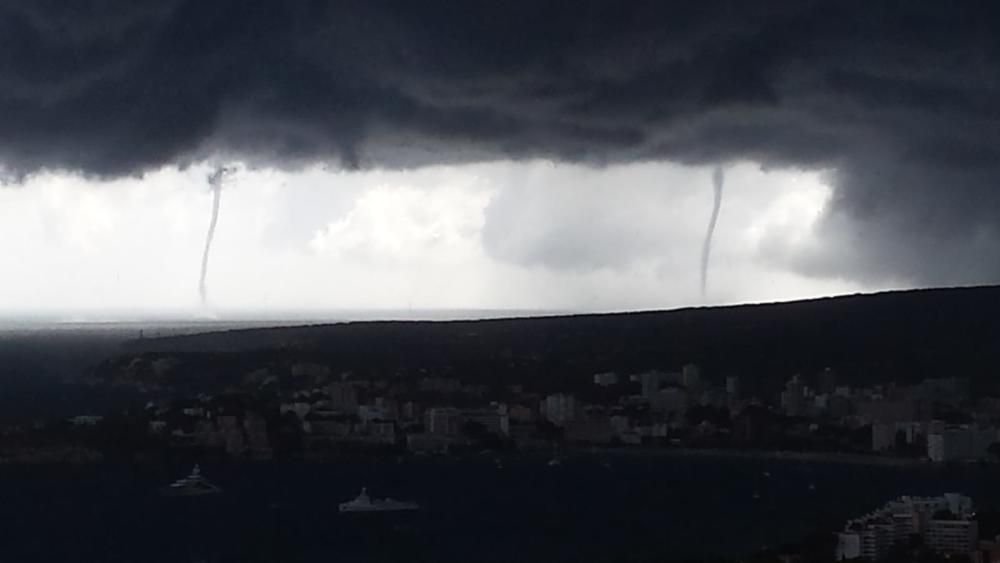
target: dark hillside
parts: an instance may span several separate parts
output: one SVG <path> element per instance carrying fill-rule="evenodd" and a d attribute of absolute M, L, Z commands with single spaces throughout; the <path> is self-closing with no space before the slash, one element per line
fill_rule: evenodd
<path fill-rule="evenodd" d="M 891 292 L 784 303 L 632 313 L 450 322 L 364 322 L 316 326 L 247 330 L 134 341 L 128 347 L 128 358 L 143 353 L 183 355 L 192 368 L 209 363 L 214 374 L 224 372 L 227 362 L 240 371 L 261 362 L 317 361 L 367 377 L 435 373 L 487 384 L 523 383 L 542 390 L 584 385 L 592 373 L 609 369 L 628 373 L 652 368 L 675 369 L 688 361 L 700 363 L 710 379 L 732 374 L 743 377 L 747 388 L 774 387 L 796 372 L 810 373 L 831 366 L 848 382 L 915 381 L 926 377 L 969 376 L 977 388 L 993 387 L 1000 361 L 1000 286 Z"/>

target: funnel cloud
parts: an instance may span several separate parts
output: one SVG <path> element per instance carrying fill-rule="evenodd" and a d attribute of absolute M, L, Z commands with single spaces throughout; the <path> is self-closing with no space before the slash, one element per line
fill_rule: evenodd
<path fill-rule="evenodd" d="M 701 267 L 700 288 L 701 296 L 705 297 L 707 289 L 708 271 L 713 237 L 716 226 L 721 205 L 724 180 L 724 172 L 721 166 L 718 166 L 714 169 L 712 177 L 714 196 L 714 201 L 702 248 L 701 259 Z"/>
<path fill-rule="evenodd" d="M 224 167 L 219 167 L 208 176 L 208 182 L 213 193 L 213 199 L 211 216 L 202 257 L 198 289 L 202 307 L 207 306 L 207 277 L 211 247 L 214 237 L 218 219 L 220 204 L 222 187 L 226 176 L 232 173 L 232 169 Z"/>

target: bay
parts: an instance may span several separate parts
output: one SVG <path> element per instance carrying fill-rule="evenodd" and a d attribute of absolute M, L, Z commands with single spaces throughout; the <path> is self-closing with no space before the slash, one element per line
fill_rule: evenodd
<path fill-rule="evenodd" d="M 695 557 L 736 557 L 761 548 L 792 541 L 819 530 L 835 530 L 848 518 L 862 514 L 901 494 L 932 495 L 955 491 L 970 495 L 982 509 L 1000 507 L 1000 482 L 993 467 L 888 466 L 789 460 L 661 455 L 641 452 L 576 453 L 554 468 L 543 455 L 504 456 L 499 467 L 493 455 L 452 458 L 403 458 L 395 462 L 354 460 L 335 463 L 256 463 L 204 465 L 202 474 L 225 489 L 222 495 L 190 498 L 163 498 L 157 490 L 191 468 L 116 465 L 0 467 L 0 517 L 5 529 L 0 561 L 22 562 L 369 561 L 499 562 L 504 561 L 664 561 Z M 363 485 L 375 496 L 417 501 L 422 509 L 413 513 L 339 514 L 337 504 L 355 497 Z"/>

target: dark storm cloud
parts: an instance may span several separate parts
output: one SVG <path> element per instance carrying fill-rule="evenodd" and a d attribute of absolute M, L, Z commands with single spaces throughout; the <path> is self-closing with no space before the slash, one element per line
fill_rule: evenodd
<path fill-rule="evenodd" d="M 218 154 L 292 166 L 319 160 L 351 167 L 404 167 L 443 162 L 538 157 L 595 164 L 656 159 L 701 163 L 748 158 L 770 165 L 835 169 L 836 196 L 822 229 L 832 243 L 810 256 L 787 257 L 805 271 L 867 276 L 899 275 L 930 282 L 1000 280 L 1000 260 L 967 254 L 997 249 L 1000 165 L 1000 16 L 993 2 L 741 2 L 588 1 L 352 2 L 220 0 L 105 0 L 101 1 L 9 0 L 0 5 L 0 161 L 9 176 L 55 167 L 100 176 L 132 174 L 166 163 L 185 163 Z"/>

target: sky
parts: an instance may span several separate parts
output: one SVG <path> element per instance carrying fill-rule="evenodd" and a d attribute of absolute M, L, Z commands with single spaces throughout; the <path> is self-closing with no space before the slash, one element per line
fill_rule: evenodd
<path fill-rule="evenodd" d="M 738 1 L 675 2 L 555 1 L 385 2 L 229 0 L 95 0 L 76 2 L 9 0 L 0 7 L 0 256 L 7 263 L 0 284 L 0 311 L 8 313 L 98 310 L 184 310 L 206 315 L 231 310 L 440 309 L 623 310 L 778 300 L 897 288 L 987 284 L 1000 281 L 1000 37 L 1000 9 L 992 2 L 961 3 L 776 1 L 763 6 Z M 213 200 L 207 177 L 221 166 L 235 167 L 223 184 L 219 222 L 211 250 L 205 304 L 199 301 L 197 279 Z M 721 165 L 726 180 L 704 295 L 699 288 L 701 247 L 712 209 L 712 171 Z"/>
<path fill-rule="evenodd" d="M 239 168 L 225 182 L 208 277 L 208 310 L 411 309 L 622 310 L 809 297 L 864 289 L 850 280 L 797 274 L 785 258 L 821 243 L 814 232 L 831 193 L 817 172 L 765 171 L 746 162 L 726 168 L 727 193 L 716 234 L 706 295 L 699 294 L 699 265 L 701 246 L 712 200 L 709 169 L 660 163 L 632 164 L 596 169 L 536 161 L 425 167 L 415 171 L 344 172 L 313 168 L 288 172 Z M 112 309 L 197 310 L 200 306 L 196 286 L 211 204 L 206 165 L 181 171 L 170 167 L 137 179 L 94 182 L 68 175 L 40 175 L 0 193 L 0 253 L 21 266 L 4 276 L 0 307 L 7 311 Z"/>

